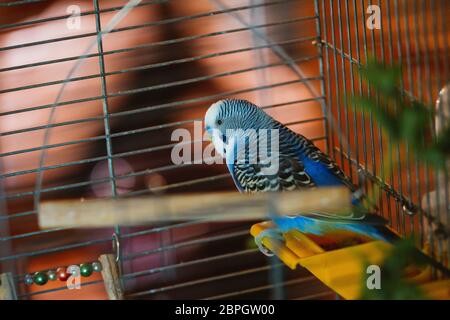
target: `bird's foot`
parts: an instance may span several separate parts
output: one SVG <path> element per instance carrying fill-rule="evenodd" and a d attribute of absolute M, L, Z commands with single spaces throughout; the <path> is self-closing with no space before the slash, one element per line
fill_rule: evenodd
<path fill-rule="evenodd" d="M 282 241 L 284 241 L 284 238 L 279 230 L 270 228 L 262 231 L 255 237 L 255 242 L 261 252 L 265 255 L 271 257 L 269 256 L 274 256 L 274 253 L 273 253 L 263 245 L 262 240 L 267 237 L 275 239 Z"/>

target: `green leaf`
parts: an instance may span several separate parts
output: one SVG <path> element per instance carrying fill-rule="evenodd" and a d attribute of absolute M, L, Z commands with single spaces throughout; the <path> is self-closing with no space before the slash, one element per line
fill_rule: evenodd
<path fill-rule="evenodd" d="M 450 156 L 450 122 L 438 135 L 434 140 L 431 133 L 435 130 L 433 126 L 434 109 L 430 106 L 428 106 L 421 102 L 410 99 L 399 89 L 399 86 L 402 75 L 401 68 L 396 66 L 392 67 L 384 65 L 371 58 L 366 67 L 360 68 L 360 73 L 373 88 L 373 96 L 361 97 L 353 97 L 351 100 L 353 105 L 360 110 L 370 113 L 381 126 L 394 144 L 403 143 L 407 144 L 410 148 L 411 152 L 419 159 L 426 162 L 439 169 L 445 169 L 445 164 Z"/>
<path fill-rule="evenodd" d="M 361 68 L 360 71 L 361 75 L 372 85 L 382 93 L 387 96 L 393 98 L 397 96 L 398 92 L 397 88 L 401 78 L 401 68 L 397 66 L 393 67 L 388 67 L 384 64 L 380 63 L 373 59 L 370 59 L 366 67 Z"/>
<path fill-rule="evenodd" d="M 398 129 L 397 122 L 394 115 L 389 112 L 388 109 L 384 109 L 379 107 L 376 102 L 371 99 L 362 97 L 356 97 L 351 100 L 355 107 L 361 110 L 371 113 L 374 117 L 382 126 L 386 132 L 388 134 L 395 138 L 399 138 L 399 133 Z"/>
<path fill-rule="evenodd" d="M 440 169 L 444 169 L 445 167 L 447 156 L 435 145 L 433 145 L 427 149 L 422 151 L 423 152 L 418 153 L 419 158 L 426 162 L 430 163 L 433 167 Z"/>
<path fill-rule="evenodd" d="M 423 139 L 428 119 L 427 118 L 427 113 L 422 110 L 415 109 L 411 108 L 405 108 L 399 118 L 398 124 L 400 128 L 401 138 L 413 146 L 423 145 Z"/>

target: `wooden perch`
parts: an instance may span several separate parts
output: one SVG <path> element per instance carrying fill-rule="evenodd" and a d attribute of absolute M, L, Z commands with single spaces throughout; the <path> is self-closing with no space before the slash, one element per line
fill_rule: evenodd
<path fill-rule="evenodd" d="M 63 200 L 43 202 L 40 206 L 39 213 L 39 224 L 41 228 L 70 227 L 110 227 L 116 225 L 141 225 L 147 223 L 167 221 L 194 220 L 234 221 L 241 220 L 267 219 L 270 205 L 272 214 L 287 215 L 292 215 L 315 210 L 322 210 L 330 212 L 344 212 L 350 208 L 351 198 L 349 190 L 340 187 L 338 188 L 322 188 L 311 190 L 277 193 L 241 194 L 237 192 L 229 192 L 175 195 L 114 199 L 72 200 Z"/>
<path fill-rule="evenodd" d="M 105 287 L 105 291 L 106 291 L 110 300 L 123 300 L 123 292 L 120 281 L 120 277 L 117 265 L 115 262 L 115 257 L 110 254 L 104 254 L 99 257 L 99 260 L 102 265 L 102 271 L 101 271 L 104 282 Z"/>
<path fill-rule="evenodd" d="M 4 274 L 0 274 L 0 300 L 17 300 L 17 296 L 15 288 L 14 283 L 13 277 L 11 273 L 2 273 Z"/>

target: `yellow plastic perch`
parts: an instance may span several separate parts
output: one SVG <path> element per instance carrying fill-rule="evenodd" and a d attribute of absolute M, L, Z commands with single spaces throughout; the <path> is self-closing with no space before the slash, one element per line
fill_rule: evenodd
<path fill-rule="evenodd" d="M 352 245 L 341 248 L 334 246 L 336 243 L 324 242 L 325 240 L 314 239 L 296 230 L 283 234 L 284 242 L 268 237 L 262 239 L 263 244 L 283 261 L 289 268 L 294 269 L 299 265 L 305 268 L 325 284 L 345 299 L 358 299 L 362 291 L 360 286 L 364 283 L 362 277 L 365 273 L 364 267 L 371 264 L 380 265 L 393 246 L 381 241 L 370 241 L 361 238 L 354 241 Z M 420 283 L 423 290 L 431 299 L 450 299 L 450 280 L 444 280 L 429 282 L 429 268 L 420 272 L 413 270 L 408 275 L 410 280 Z M 276 228 L 272 222 L 262 222 L 251 226 L 250 234 L 255 237 L 261 232 L 269 228 Z M 341 236 L 341 240 L 345 238 Z"/>

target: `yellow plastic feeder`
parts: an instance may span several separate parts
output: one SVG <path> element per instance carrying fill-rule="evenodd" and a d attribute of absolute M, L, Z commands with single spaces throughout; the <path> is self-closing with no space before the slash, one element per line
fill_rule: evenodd
<path fill-rule="evenodd" d="M 325 238 L 308 236 L 295 229 L 283 234 L 284 242 L 267 236 L 262 239 L 262 244 L 276 255 L 285 264 L 293 270 L 300 265 L 308 270 L 321 281 L 345 299 L 358 299 L 362 291 L 361 285 L 364 283 L 362 277 L 366 274 L 365 265 L 381 265 L 393 246 L 385 242 L 372 240 L 353 235 L 341 233 Z M 420 283 L 423 290 L 428 297 L 435 299 L 450 299 L 450 280 L 443 280 L 430 282 L 430 268 L 423 270 L 408 270 L 407 275 L 413 282 Z M 262 231 L 277 228 L 272 222 L 262 222 L 252 226 L 250 232 L 253 237 L 258 236 Z"/>

